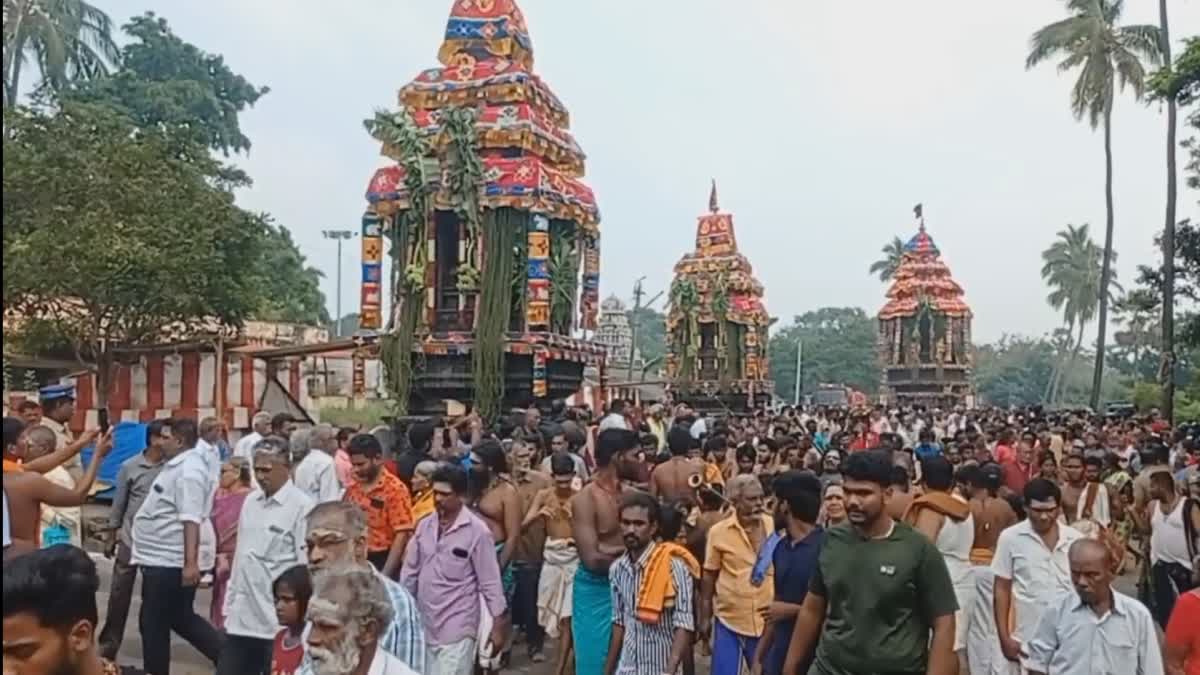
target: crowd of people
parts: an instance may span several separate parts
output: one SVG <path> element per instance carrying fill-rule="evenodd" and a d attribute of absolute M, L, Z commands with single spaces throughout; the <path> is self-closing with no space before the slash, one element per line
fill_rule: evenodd
<path fill-rule="evenodd" d="M 514 411 L 489 425 L 475 414 L 363 430 L 301 424 L 286 414 L 254 416 L 251 430 L 232 445 L 218 419 L 167 418 L 147 424 L 145 449 L 121 464 L 102 544 L 114 567 L 103 627 L 98 623 L 99 578 L 79 512 L 112 445 L 112 432 L 72 435 L 66 425 L 74 413 L 70 388 L 54 387 L 4 421 L 4 673 L 170 673 L 172 632 L 193 645 L 220 675 L 464 674 L 505 670 L 515 648 L 558 675 L 692 675 L 706 658 L 714 675 L 910 673 L 1004 675 L 1011 673 L 1197 675 L 1200 660 L 1200 428 L 1172 427 L 1157 414 L 1108 416 L 1078 410 L 788 407 L 746 415 L 705 416 L 683 404 L 640 407 L 614 400 L 603 412 L 563 405 Z M 117 664 L 137 575 L 141 574 L 141 670 Z M 212 587 L 209 616 L 195 613 L 196 589 Z M 1120 575 L 1137 580 L 1132 596 L 1112 589 Z M 84 446 L 94 447 L 87 468 L 77 459 Z"/>

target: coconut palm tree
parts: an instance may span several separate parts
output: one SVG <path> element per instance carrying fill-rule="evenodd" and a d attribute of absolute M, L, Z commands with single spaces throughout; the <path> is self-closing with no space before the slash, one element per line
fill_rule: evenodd
<path fill-rule="evenodd" d="M 1065 230 L 1058 231 L 1054 242 L 1042 252 L 1043 264 L 1041 276 L 1050 288 L 1047 303 L 1062 313 L 1066 334 L 1060 345 L 1061 355 L 1046 393 L 1046 401 L 1052 405 L 1060 400 L 1066 374 L 1072 370 L 1082 346 L 1087 325 L 1096 318 L 1103 278 L 1102 251 L 1091 238 L 1088 224 L 1077 226 L 1068 224 Z M 1120 286 L 1113 279 L 1109 285 L 1109 292 Z M 1115 260 L 1117 252 L 1111 252 L 1109 260 Z"/>
<path fill-rule="evenodd" d="M 1163 258 L 1163 296 L 1161 317 L 1162 337 L 1162 359 L 1161 378 L 1163 399 L 1162 408 L 1169 424 L 1174 422 L 1174 399 L 1175 389 L 1174 380 L 1175 362 L 1174 339 L 1174 302 L 1175 284 L 1174 261 L 1177 189 L 1176 158 L 1176 138 L 1177 116 L 1176 99 L 1167 96 L 1167 127 L 1166 152 L 1167 174 L 1165 221 L 1162 240 Z M 1160 50 L 1163 63 L 1169 68 L 1172 63 L 1167 0 L 1159 0 L 1160 27 Z"/>
<path fill-rule="evenodd" d="M 20 77 L 28 61 L 32 61 L 44 82 L 55 90 L 73 80 L 91 78 L 107 72 L 107 66 L 119 59 L 119 50 L 112 38 L 112 22 L 106 13 L 83 0 L 3 0 L 3 71 L 5 108 L 14 105 L 20 92 Z"/>
<path fill-rule="evenodd" d="M 872 263 L 869 269 L 870 275 L 877 275 L 882 283 L 891 280 L 899 266 L 904 253 L 904 242 L 898 237 L 893 237 L 893 240 L 881 248 L 882 258 Z"/>
<path fill-rule="evenodd" d="M 1160 28 L 1150 25 L 1118 26 L 1124 0 L 1066 0 L 1069 17 L 1043 27 L 1033 34 L 1025 67 L 1032 68 L 1051 58 L 1062 57 L 1057 66 L 1060 72 L 1078 69 L 1079 75 L 1072 90 L 1071 109 L 1077 119 L 1086 119 L 1093 129 L 1104 124 L 1106 224 L 1098 298 L 1098 336 L 1090 401 L 1093 409 L 1098 409 L 1103 374 L 1110 280 L 1112 276 L 1112 257 L 1114 221 L 1113 196 L 1113 165 L 1111 135 L 1113 101 L 1116 91 L 1129 87 L 1138 99 L 1144 94 L 1146 74 L 1142 59 L 1154 64 L 1161 61 Z"/>

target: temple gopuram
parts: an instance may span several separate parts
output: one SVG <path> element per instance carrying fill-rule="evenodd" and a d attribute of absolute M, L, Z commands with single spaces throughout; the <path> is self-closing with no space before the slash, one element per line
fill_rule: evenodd
<path fill-rule="evenodd" d="M 424 71 L 399 90 L 399 111 L 380 112 L 365 125 L 391 163 L 375 172 L 369 183 L 363 227 L 362 326 L 383 331 L 378 344 L 399 414 L 443 413 L 449 400 L 472 404 L 487 419 L 512 406 L 568 396 L 579 390 L 585 365 L 603 365 L 604 347 L 570 337 L 578 329 L 597 329 L 599 270 L 599 212 L 591 189 L 582 180 L 585 156 L 569 131 L 568 110 L 534 71 L 533 47 L 523 15 L 513 0 L 455 0 L 438 55 L 439 66 Z M 381 315 L 383 241 L 390 240 L 392 310 L 384 327 Z"/>
<path fill-rule="evenodd" d="M 766 404 L 773 394 L 773 384 L 770 380 L 766 350 L 769 318 L 763 304 L 764 288 L 754 277 L 750 262 L 737 249 L 732 215 L 719 210 L 715 181 L 710 196 L 709 212 L 698 218 L 695 250 L 682 258 L 675 266 L 667 318 L 668 346 L 666 373 L 674 400 L 688 403 L 702 412 L 741 412 Z"/>
<path fill-rule="evenodd" d="M 908 241 L 886 297 L 887 301 L 879 313 L 877 347 L 882 367 L 880 396 L 883 403 L 893 405 L 920 405 L 945 409 L 960 405 L 973 406 L 971 334 L 972 312 L 965 302 L 963 288 L 953 279 L 921 217 L 918 233 Z"/>
<path fill-rule="evenodd" d="M 607 354 L 607 366 L 610 373 L 615 372 L 619 378 L 624 379 L 631 365 L 640 373 L 642 365 L 640 354 L 634 349 L 632 328 L 625 305 L 617 296 L 613 295 L 605 299 L 601 305 L 597 331 L 593 337 L 593 341 L 605 347 Z"/>

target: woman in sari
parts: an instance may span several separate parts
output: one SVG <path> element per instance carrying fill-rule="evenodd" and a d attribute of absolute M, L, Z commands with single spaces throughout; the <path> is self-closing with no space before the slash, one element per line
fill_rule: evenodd
<path fill-rule="evenodd" d="M 245 498 L 252 490 L 249 464 L 241 457 L 232 457 L 222 466 L 217 493 L 214 498 L 212 513 L 212 522 L 216 537 L 216 559 L 210 611 L 210 621 L 219 630 L 223 629 L 224 617 L 223 608 L 226 590 L 231 574 L 232 564 L 236 547 L 238 523 Z"/>

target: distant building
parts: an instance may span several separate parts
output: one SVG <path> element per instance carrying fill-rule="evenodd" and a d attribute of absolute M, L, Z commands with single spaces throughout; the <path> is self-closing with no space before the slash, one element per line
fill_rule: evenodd
<path fill-rule="evenodd" d="M 607 366 L 612 377 L 625 380 L 632 356 L 635 377 L 641 373 L 642 357 L 634 346 L 631 324 L 624 303 L 614 295 L 605 299 L 601 305 L 598 327 L 592 340 L 604 346 L 607 352 Z"/>

